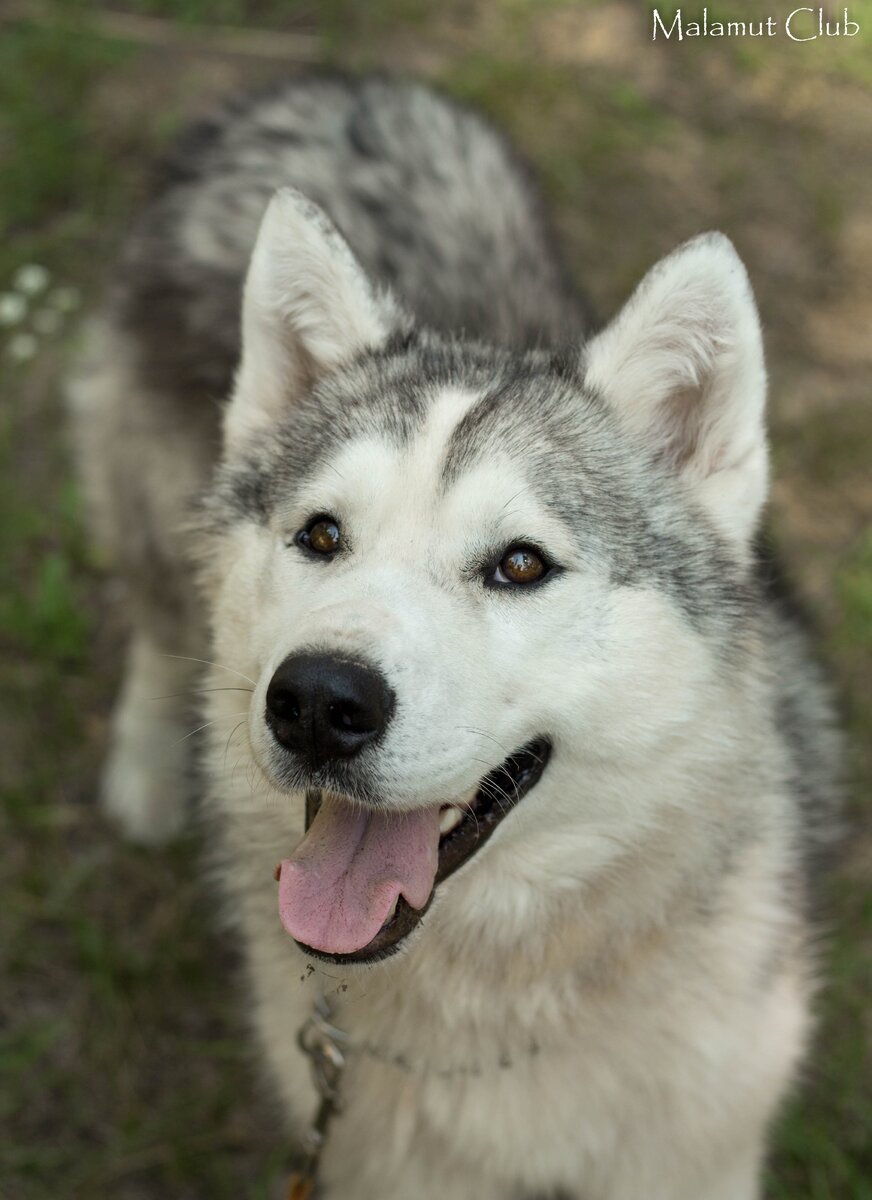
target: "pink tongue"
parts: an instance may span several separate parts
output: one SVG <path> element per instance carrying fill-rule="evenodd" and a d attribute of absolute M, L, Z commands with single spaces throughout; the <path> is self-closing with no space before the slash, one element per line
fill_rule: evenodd
<path fill-rule="evenodd" d="M 368 811 L 331 796 L 326 795 L 310 829 L 289 860 L 282 861 L 279 885 L 279 912 L 284 929 L 298 941 L 326 953 L 343 954 L 359 951 L 377 934 L 400 893 L 416 910 L 425 906 L 432 890 L 438 860 L 439 812 L 435 807 L 407 813 L 385 813 Z"/>

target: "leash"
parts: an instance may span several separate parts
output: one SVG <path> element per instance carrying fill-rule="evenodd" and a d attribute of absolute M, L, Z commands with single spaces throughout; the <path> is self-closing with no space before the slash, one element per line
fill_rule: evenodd
<path fill-rule="evenodd" d="M 301 1050 L 309 1058 L 314 1083 L 320 1099 L 315 1116 L 303 1139 L 305 1157 L 302 1167 L 293 1173 L 289 1182 L 287 1200 L 315 1200 L 318 1169 L 329 1126 L 334 1116 L 341 1112 L 339 1088 L 346 1061 L 344 1050 L 349 1037 L 332 1023 L 329 1005 L 324 996 L 319 996 L 312 1014 L 299 1031 L 297 1041 Z"/>

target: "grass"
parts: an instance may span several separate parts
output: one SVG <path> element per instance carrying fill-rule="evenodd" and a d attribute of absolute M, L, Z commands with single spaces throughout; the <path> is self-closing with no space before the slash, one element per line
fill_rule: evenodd
<path fill-rule="evenodd" d="M 223 63 L 215 83 L 206 84 L 208 62 L 179 53 L 175 59 L 89 34 L 86 16 L 96 1 L 68 6 L 64 22 L 43 27 L 0 25 L 0 307 L 22 265 L 37 262 L 52 276 L 19 324 L 0 330 L 0 715 L 4 752 L 0 762 L 0 1079 L 0 1196 L 2 1200 L 248 1198 L 268 1200 L 288 1161 L 278 1118 L 254 1071 L 237 1001 L 235 950 L 214 927 L 194 835 L 164 852 L 145 853 L 122 846 L 94 812 L 94 790 L 123 639 L 121 606 L 88 550 L 61 417 L 61 383 L 76 323 L 66 312 L 55 333 L 39 332 L 40 317 L 59 287 L 74 286 L 88 304 L 146 183 L 148 162 L 205 89 L 262 81 L 261 65 Z M 118 0 L 114 7 L 195 27 L 204 21 L 320 32 L 333 61 L 415 67 L 418 60 L 454 93 L 485 108 L 510 130 L 543 175 L 572 264 L 604 311 L 619 300 L 649 261 L 700 227 L 719 224 L 734 236 L 750 262 L 769 331 L 774 386 L 779 538 L 823 630 L 823 641 L 846 696 L 855 743 L 853 809 L 868 819 L 872 714 L 872 554 L 867 474 L 872 422 L 862 356 L 831 363 L 806 335 L 806 320 L 851 285 L 857 257 L 839 241 L 869 207 L 869 170 L 861 148 L 846 157 L 844 90 L 865 80 L 842 53 L 804 55 L 795 92 L 783 69 L 789 47 L 752 61 L 728 46 L 684 57 L 677 77 L 673 48 L 649 58 L 643 30 L 630 71 L 623 41 L 646 11 L 606 0 L 585 9 L 557 0 L 461 5 L 260 0 Z M 780 1121 L 768 1194 L 776 1200 L 868 1200 L 872 1195 L 872 1071 L 868 1059 L 872 989 L 872 893 L 861 863 L 829 888 L 820 1033 L 805 1085 Z M 14 362 L 8 350 L 22 331 L 35 338 L 36 356 Z M 815 113 L 802 108 L 803 87 L 818 97 Z M 867 0 L 854 18 L 872 26 Z M 596 16 L 599 42 L 587 37 Z"/>
<path fill-rule="evenodd" d="M 0 286 L 10 279 L 17 265 L 50 257 L 60 268 L 68 252 L 74 253 L 84 239 L 95 236 L 105 220 L 113 218 L 113 207 L 124 192 L 123 181 L 116 178 L 110 162 L 89 129 L 87 99 L 104 71 L 122 64 L 128 52 L 118 45 L 82 36 L 79 25 L 61 23 L 38 29 L 4 25 L 0 39 L 0 152 L 4 161 L 0 178 Z"/>
<path fill-rule="evenodd" d="M 837 585 L 844 618 L 841 635 L 847 647 L 858 647 L 867 651 L 872 650 L 872 531 L 867 530 L 859 539 L 854 549 L 846 559 L 837 578 Z"/>

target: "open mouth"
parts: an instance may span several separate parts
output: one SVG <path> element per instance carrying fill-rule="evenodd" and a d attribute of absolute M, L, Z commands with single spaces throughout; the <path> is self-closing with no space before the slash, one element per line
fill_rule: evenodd
<path fill-rule="evenodd" d="M 291 858 L 282 862 L 275 875 L 279 883 L 279 910 L 284 927 L 308 954 L 334 963 L 371 962 L 392 954 L 425 914 L 437 886 L 477 853 L 512 808 L 539 782 L 551 754 L 551 742 L 541 736 L 527 743 L 481 780 L 473 794 L 457 803 L 405 813 L 387 813 L 357 805 L 345 798 L 318 791 L 307 792 L 307 834 Z"/>

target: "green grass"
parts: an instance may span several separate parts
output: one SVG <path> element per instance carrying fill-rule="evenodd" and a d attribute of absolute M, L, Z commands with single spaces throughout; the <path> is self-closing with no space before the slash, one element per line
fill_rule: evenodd
<path fill-rule="evenodd" d="M 258 1082 L 237 996 L 235 950 L 216 930 L 193 836 L 165 852 L 141 853 L 121 845 L 95 813 L 94 789 L 123 642 L 119 611 L 88 549 L 62 421 L 61 382 L 75 330 L 70 318 L 56 334 L 39 335 L 35 359 L 13 364 L 6 350 L 45 302 L 37 297 L 22 325 L 0 331 L 0 722 L 4 739 L 0 764 L 0 1079 L 0 1195 L 4 1200 L 216 1198 L 268 1200 L 288 1158 L 277 1115 Z M 206 22 L 319 32 L 333 61 L 400 66 L 390 39 L 433 38 L 439 81 L 507 126 L 543 175 L 572 263 L 605 307 L 615 302 L 649 261 L 704 221 L 750 239 L 775 347 L 775 378 L 827 371 L 809 348 L 776 257 L 767 285 L 767 247 L 782 227 L 800 227 L 822 267 L 804 285 L 807 305 L 839 289 L 835 238 L 862 206 L 827 139 L 784 116 L 774 95 L 733 125 L 722 111 L 769 62 L 727 56 L 719 82 L 708 82 L 704 57 L 688 58 L 686 91 L 608 66 L 543 60 L 536 37 L 549 15 L 574 9 L 566 0 L 514 0 L 493 8 L 483 24 L 470 6 L 294 0 L 117 0 L 116 9 L 175 20 L 188 30 Z M 63 23 L 43 28 L 0 25 L 0 296 L 26 262 L 45 265 L 53 281 L 93 296 L 146 181 L 149 159 L 183 117 L 183 102 L 153 104 L 149 81 L 177 71 L 180 97 L 197 98 L 204 63 L 163 57 L 88 33 L 86 4 L 76 3 Z M 786 511 L 779 525 L 794 575 L 823 563 L 827 580 L 818 604 L 829 650 L 845 687 L 858 747 L 854 808 L 868 815 L 872 765 L 862 751 L 872 727 L 872 534 L 863 530 L 862 492 L 872 428 L 865 377 L 846 370 L 831 382 L 830 406 L 778 425 L 777 465 L 802 500 L 795 523 Z M 776 1200 L 871 1200 L 872 1186 L 872 1074 L 868 1053 L 872 1004 L 872 892 L 856 873 L 829 889 L 820 1034 L 805 1086 L 780 1121 L 768 1194 Z M 833 496 L 852 517 L 838 541 L 802 527 Z M 827 78 L 863 80 L 841 56 L 802 59 L 825 103 Z M 126 110 L 111 99 L 130 73 L 140 91 Z M 871 0 L 849 8 L 872 29 Z"/>
<path fill-rule="evenodd" d="M 182 25 L 265 25 L 280 24 L 298 10 L 312 12 L 311 6 L 286 0 L 262 0 L 258 3 L 253 3 L 249 0 L 130 0 L 125 4 L 112 5 L 94 4 L 94 10 L 109 7 L 140 15 L 165 18 Z"/>
<path fill-rule="evenodd" d="M 868 955 L 857 954 L 857 930 L 872 928 L 872 895 L 844 885 L 836 888 L 830 900 L 831 912 L 840 918 L 833 929 L 822 963 L 822 976 L 831 982 L 819 1000 L 820 1024 L 817 1043 L 804 1093 L 791 1103 L 777 1131 L 778 1172 L 773 1174 L 770 1190 L 772 1200 L 793 1200 L 797 1197 L 808 1197 L 812 1200 L 872 1200 L 870 1133 L 872 1126 L 872 1094 L 869 1087 L 868 1036 L 869 995 L 872 990 L 872 967 Z"/>
<path fill-rule="evenodd" d="M 837 578 L 837 585 L 843 613 L 843 623 L 840 634 L 846 645 L 859 647 L 868 651 L 872 649 L 872 530 L 868 530 L 861 537 L 852 552 L 846 560 Z"/>
<path fill-rule="evenodd" d="M 118 630 L 107 636 L 100 581 L 90 561 L 62 423 L 60 385 L 72 324 L 41 338 L 35 360 L 13 364 L 6 348 L 45 301 L 37 296 L 21 325 L 0 332 L 0 648 L 3 661 L 0 709 L 4 749 L 0 771 L 0 873 L 4 881 L 0 928 L 0 1127 L 0 1195 L 16 1200 L 62 1195 L 90 1200 L 146 1192 L 156 1196 L 268 1197 L 288 1157 L 275 1115 L 258 1088 L 236 1008 L 236 970 L 229 949 L 214 938 L 205 914 L 195 848 L 191 843 L 155 857 L 124 849 L 95 816 L 94 784 L 108 701 L 117 678 Z M 35 261 L 51 272 L 50 288 L 72 284 L 89 296 L 98 282 L 157 141 L 161 114 L 124 130 L 121 139 L 98 124 L 92 102 L 100 87 L 132 59 L 131 49 L 82 35 L 81 25 L 42 28 L 4 27 L 0 47 L 0 294 L 11 288 L 17 268 Z"/>
<path fill-rule="evenodd" d="M 0 42 L 0 156 L 4 165 L 0 175 L 0 288 L 9 281 L 16 266 L 50 257 L 59 265 L 74 260 L 78 243 L 93 237 L 114 214 L 115 205 L 124 188 L 89 125 L 87 99 L 105 71 L 122 63 L 128 52 L 116 43 L 105 43 L 81 34 L 79 24 L 70 22 L 39 29 L 4 25 Z"/>

